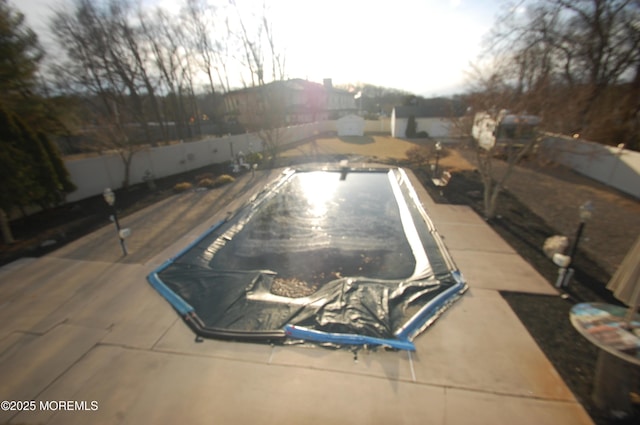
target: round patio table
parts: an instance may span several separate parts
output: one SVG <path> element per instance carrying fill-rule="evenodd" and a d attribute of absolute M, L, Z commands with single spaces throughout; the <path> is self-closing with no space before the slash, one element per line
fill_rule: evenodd
<path fill-rule="evenodd" d="M 599 352 L 594 379 L 594 386 L 592 396 L 594 403 L 601 409 L 616 417 L 625 417 L 633 414 L 633 406 L 631 400 L 630 393 L 636 391 L 640 380 L 640 315 L 635 313 L 628 327 L 624 321 L 627 308 L 603 303 L 581 303 L 572 307 L 570 314 L 571 323 L 578 332 L 590 342 L 599 348 Z"/>

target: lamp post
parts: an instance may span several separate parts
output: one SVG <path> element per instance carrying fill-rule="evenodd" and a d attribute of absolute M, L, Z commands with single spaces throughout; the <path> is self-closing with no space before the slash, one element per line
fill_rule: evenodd
<path fill-rule="evenodd" d="M 437 141 L 435 145 L 436 157 L 435 166 L 433 171 L 434 173 L 433 177 L 435 177 L 437 176 L 438 168 L 439 157 L 442 149 L 442 145 L 441 142 Z"/>
<path fill-rule="evenodd" d="M 569 256 L 573 259 L 576 253 L 577 249 L 582 233 L 587 221 L 592 217 L 593 212 L 594 208 L 591 201 L 587 201 L 579 207 L 579 215 L 580 221 L 570 252 Z"/>
<path fill-rule="evenodd" d="M 115 206 L 115 202 L 116 198 L 115 194 L 110 188 L 106 188 L 103 193 L 104 201 L 110 206 L 112 210 L 112 214 L 111 216 L 114 222 L 117 232 L 120 243 L 124 257 L 128 254 L 125 243 L 123 231 L 120 227 Z"/>
<path fill-rule="evenodd" d="M 578 245 L 587 221 L 591 219 L 594 209 L 593 205 L 591 201 L 587 201 L 579 207 L 579 215 L 580 221 L 568 256 L 565 257 L 565 261 L 561 265 L 557 282 L 556 283 L 556 287 L 567 287 L 574 273 L 574 269 L 570 266 L 574 259 L 577 252 Z"/>

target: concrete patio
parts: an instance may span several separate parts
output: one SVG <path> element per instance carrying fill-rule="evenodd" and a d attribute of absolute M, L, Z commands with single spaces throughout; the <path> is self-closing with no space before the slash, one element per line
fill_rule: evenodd
<path fill-rule="evenodd" d="M 193 334 L 164 299 L 144 279 L 148 273 L 254 194 L 275 172 L 243 176 L 227 189 L 178 195 L 120 220 L 134 231 L 129 244 L 131 255 L 122 259 L 111 225 L 39 259 L 25 258 L 0 269 L 0 400 L 35 400 L 38 408 L 30 412 L 0 411 L 0 424 L 110 424 L 339 423 L 372 424 L 382 423 L 423 424 L 592 424 L 590 419 L 498 291 L 503 290 L 555 295 L 554 289 L 468 207 L 435 204 L 414 178 L 414 186 L 471 289 L 416 341 L 417 352 L 360 351 L 356 360 L 350 351 L 292 346 L 277 346 L 207 340 L 197 343 Z M 39 401 L 63 400 L 97 402 L 97 409 L 85 411 L 40 410 Z"/>

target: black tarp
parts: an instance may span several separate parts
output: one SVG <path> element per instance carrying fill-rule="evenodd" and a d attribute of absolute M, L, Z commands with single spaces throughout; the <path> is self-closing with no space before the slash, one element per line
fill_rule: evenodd
<path fill-rule="evenodd" d="M 237 338 L 280 338 L 285 325 L 294 325 L 329 333 L 356 334 L 385 339 L 396 338 L 406 325 L 439 295 L 447 295 L 434 310 L 435 314 L 466 289 L 433 226 L 420 204 L 403 170 L 353 170 L 289 171 L 248 204 L 157 273 L 159 280 L 194 309 L 189 318 L 204 335 Z M 419 327 L 430 318 L 426 317 L 411 325 Z"/>

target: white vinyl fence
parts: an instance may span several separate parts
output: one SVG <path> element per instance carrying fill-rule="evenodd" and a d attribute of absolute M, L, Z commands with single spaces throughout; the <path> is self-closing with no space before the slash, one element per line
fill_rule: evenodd
<path fill-rule="evenodd" d="M 199 141 L 145 149 L 134 153 L 130 167 L 130 183 L 135 184 L 144 181 L 145 175 L 152 175 L 155 179 L 192 170 L 211 164 L 224 162 L 232 158 L 231 150 L 248 152 L 252 146 L 254 151 L 261 150 L 259 140 L 252 135 L 244 135 L 219 138 L 209 138 Z M 64 162 L 75 185 L 79 188 L 67 196 L 67 201 L 71 202 L 99 194 L 107 187 L 114 189 L 120 188 L 123 182 L 125 169 L 123 161 L 117 153 L 109 153 L 100 156 L 67 161 Z"/>
<path fill-rule="evenodd" d="M 543 141 L 543 148 L 554 160 L 573 169 L 579 173 L 640 199 L 640 153 L 625 149 L 558 135 L 550 135 Z"/>
<path fill-rule="evenodd" d="M 255 133 L 221 137 L 208 137 L 198 141 L 146 149 L 135 153 L 130 169 L 130 184 L 144 182 L 145 173 L 160 178 L 232 160 L 239 151 L 245 153 L 262 151 L 262 143 Z M 640 199 L 640 153 L 558 135 L 549 134 L 543 143 L 544 148 L 556 161 L 573 169 L 580 173 Z M 72 180 L 79 189 L 67 196 L 67 201 L 71 202 L 100 194 L 107 187 L 114 189 L 121 188 L 124 176 L 124 163 L 116 153 L 82 159 L 65 161 Z M 324 133 L 336 131 L 336 121 L 325 121 L 289 127 L 285 129 L 283 140 L 290 144 Z M 390 132 L 390 119 L 384 118 L 377 121 L 365 121 L 365 132 Z"/>
<path fill-rule="evenodd" d="M 152 175 L 155 179 L 189 171 L 210 165 L 230 161 L 239 153 L 261 152 L 263 150 L 261 141 L 256 134 L 247 134 L 219 137 L 208 137 L 198 141 L 144 149 L 134 154 L 130 168 L 130 184 L 143 183 L 145 175 Z M 115 189 L 122 187 L 124 176 L 124 163 L 117 153 L 108 153 L 100 156 L 64 161 L 72 180 L 79 189 L 67 196 L 67 201 L 72 202 L 100 194 L 108 187 Z M 287 127 L 281 137 L 287 145 L 324 133 L 336 131 L 336 121 L 319 122 Z M 380 132 L 389 131 L 389 119 L 377 121 L 365 121 L 365 132 Z"/>

